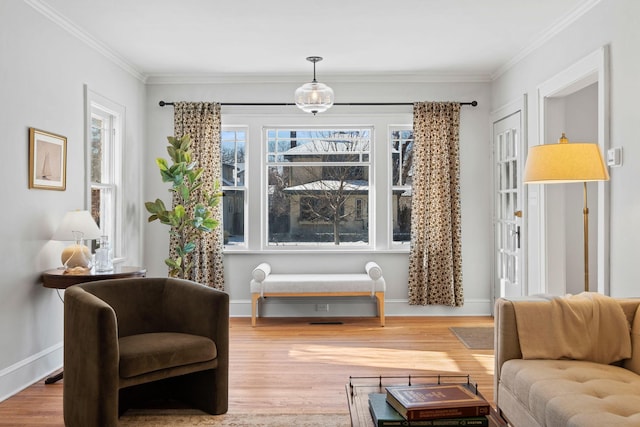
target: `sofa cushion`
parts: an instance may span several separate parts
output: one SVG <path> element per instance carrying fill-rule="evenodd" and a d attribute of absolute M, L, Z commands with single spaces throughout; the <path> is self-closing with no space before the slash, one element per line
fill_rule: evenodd
<path fill-rule="evenodd" d="M 500 387 L 510 394 L 517 402 L 521 409 L 526 409 L 539 425 L 550 427 L 571 426 L 579 427 L 602 426 L 640 426 L 640 376 L 624 368 L 585 361 L 557 360 L 532 360 L 512 359 L 503 364 L 500 379 Z M 503 408 L 499 400 L 498 405 L 505 411 L 505 415 L 509 418 L 509 408 Z"/>
<path fill-rule="evenodd" d="M 121 378 L 129 378 L 146 373 L 169 368 L 213 360 L 217 357 L 217 351 L 215 343 L 209 338 L 201 336 L 181 333 L 165 332 L 161 333 L 151 333 L 134 335 L 123 337 L 118 340 L 120 357 L 119 371 Z"/>

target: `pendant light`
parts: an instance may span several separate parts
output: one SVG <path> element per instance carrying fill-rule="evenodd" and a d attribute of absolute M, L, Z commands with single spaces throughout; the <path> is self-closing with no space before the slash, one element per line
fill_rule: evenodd
<path fill-rule="evenodd" d="M 325 84 L 317 82 L 316 77 L 316 71 L 315 67 L 316 63 L 322 60 L 322 57 L 315 56 L 311 56 L 306 58 L 309 61 L 313 63 L 313 81 L 305 84 L 298 88 L 295 92 L 295 101 L 297 106 L 305 112 L 309 112 L 315 115 L 320 112 L 324 112 L 332 106 L 334 102 L 334 93 L 332 89 Z"/>

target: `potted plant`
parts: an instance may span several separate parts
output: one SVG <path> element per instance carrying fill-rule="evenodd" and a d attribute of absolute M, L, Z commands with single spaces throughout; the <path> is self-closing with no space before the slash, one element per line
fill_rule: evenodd
<path fill-rule="evenodd" d="M 171 136 L 167 137 L 169 144 L 167 148 L 172 164 L 163 158 L 156 159 L 163 182 L 171 183 L 170 191 L 173 196 L 173 209 L 168 210 L 162 200 L 158 199 L 153 202 L 146 202 L 145 206 L 150 215 L 147 221 L 152 222 L 156 220 L 171 227 L 169 232 L 171 237 L 175 237 L 177 244 L 175 248 L 175 253 L 164 261 L 169 268 L 170 277 L 189 278 L 189 273 L 193 266 L 190 254 L 196 249 L 196 241 L 205 233 L 212 232 L 220 223 L 212 216 L 212 209 L 219 204 L 222 194 L 219 189 L 219 183 L 215 183 L 212 192 L 208 193 L 203 187 L 204 182 L 202 176 L 205 168 L 197 167 L 196 161 L 192 161 L 191 140 L 188 134 L 180 138 Z"/>

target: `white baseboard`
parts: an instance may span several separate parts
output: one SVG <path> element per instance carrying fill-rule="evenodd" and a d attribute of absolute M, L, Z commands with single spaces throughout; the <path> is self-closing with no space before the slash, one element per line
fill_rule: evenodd
<path fill-rule="evenodd" d="M 33 384 L 36 381 L 61 368 L 63 363 L 63 343 L 60 342 L 12 365 L 4 369 L 0 370 L 0 402 L 5 400 Z"/>

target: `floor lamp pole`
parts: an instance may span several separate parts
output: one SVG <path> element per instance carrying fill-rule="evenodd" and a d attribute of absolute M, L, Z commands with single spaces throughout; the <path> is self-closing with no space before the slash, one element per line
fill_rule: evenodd
<path fill-rule="evenodd" d="M 587 184 L 586 180 L 583 184 L 583 197 L 584 203 L 583 212 L 584 234 L 584 291 L 589 293 L 589 254 L 588 223 L 588 219 L 589 211 L 587 201 Z"/>

